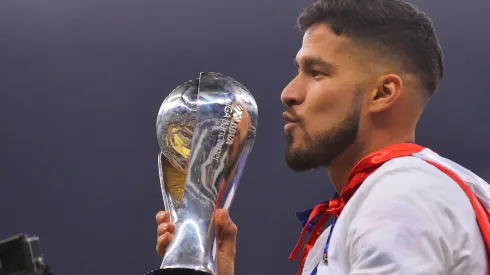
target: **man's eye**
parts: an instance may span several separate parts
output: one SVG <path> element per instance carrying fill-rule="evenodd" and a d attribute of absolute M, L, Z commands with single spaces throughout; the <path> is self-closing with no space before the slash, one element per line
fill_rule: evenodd
<path fill-rule="evenodd" d="M 322 74 L 320 72 L 313 70 L 312 69 L 311 74 L 314 78 L 315 77 L 320 76 Z"/>

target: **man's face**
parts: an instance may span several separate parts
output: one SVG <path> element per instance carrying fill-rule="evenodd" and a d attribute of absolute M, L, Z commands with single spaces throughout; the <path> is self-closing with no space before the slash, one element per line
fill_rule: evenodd
<path fill-rule="evenodd" d="M 361 72 L 358 60 L 353 54 L 352 47 L 347 39 L 333 34 L 328 27 L 322 24 L 318 24 L 311 27 L 304 35 L 302 46 L 297 55 L 295 60 L 298 67 L 298 74 L 285 88 L 281 95 L 281 101 L 288 106 L 283 116 L 289 121 L 284 127 L 287 139 L 286 154 L 286 162 L 291 169 L 298 171 L 329 165 L 337 156 L 343 152 L 355 142 L 360 121 L 362 98 Z"/>

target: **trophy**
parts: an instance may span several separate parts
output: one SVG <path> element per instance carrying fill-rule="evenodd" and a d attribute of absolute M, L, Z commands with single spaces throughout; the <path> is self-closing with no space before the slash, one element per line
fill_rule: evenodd
<path fill-rule="evenodd" d="M 241 84 L 232 78 L 218 73 L 207 72 L 200 74 L 198 79 L 186 82 L 173 90 L 162 103 L 157 118 L 157 137 L 161 151 L 158 155 L 158 163 L 161 187 L 165 209 L 170 212 L 171 222 L 176 224 L 174 238 L 166 250 L 160 269 L 149 272 L 153 274 L 189 274 L 216 275 L 216 239 L 213 215 L 216 209 L 223 208 L 228 209 L 232 202 L 248 156 L 254 144 L 258 119 L 258 111 L 256 103 L 250 92 Z"/>

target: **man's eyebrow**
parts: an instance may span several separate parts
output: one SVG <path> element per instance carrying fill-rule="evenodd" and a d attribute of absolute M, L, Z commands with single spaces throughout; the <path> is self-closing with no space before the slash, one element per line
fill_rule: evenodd
<path fill-rule="evenodd" d="M 295 66 L 299 68 L 300 64 L 307 68 L 310 68 L 314 66 L 318 66 L 323 68 L 326 69 L 333 69 L 334 67 L 333 65 L 329 63 L 318 57 L 306 57 L 304 58 L 303 58 L 298 61 L 298 59 L 293 59 Z"/>

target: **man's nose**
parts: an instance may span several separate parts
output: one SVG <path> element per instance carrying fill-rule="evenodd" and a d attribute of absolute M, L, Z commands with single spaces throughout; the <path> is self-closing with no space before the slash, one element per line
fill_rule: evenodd
<path fill-rule="evenodd" d="M 302 91 L 301 86 L 297 78 L 295 78 L 284 88 L 281 94 L 281 101 L 284 105 L 289 106 L 301 104 L 303 102 L 304 98 Z"/>

